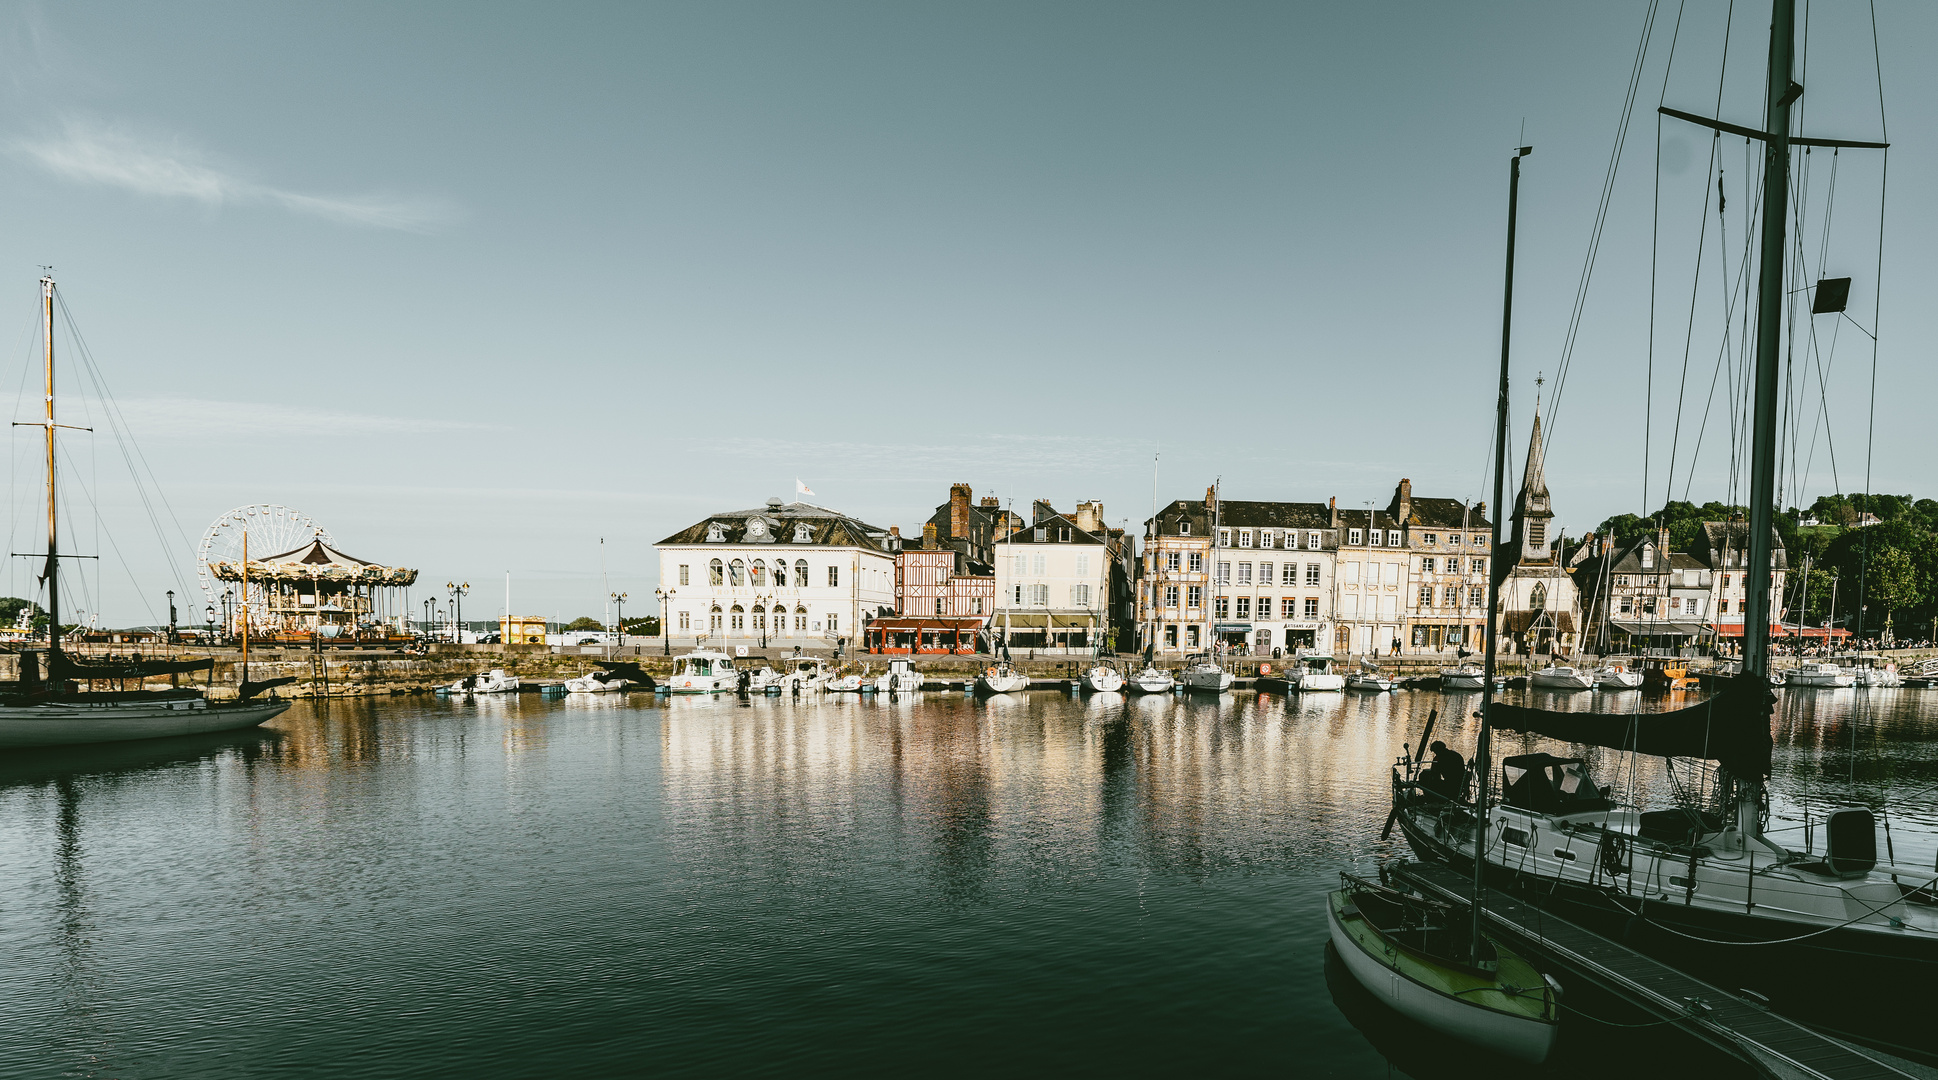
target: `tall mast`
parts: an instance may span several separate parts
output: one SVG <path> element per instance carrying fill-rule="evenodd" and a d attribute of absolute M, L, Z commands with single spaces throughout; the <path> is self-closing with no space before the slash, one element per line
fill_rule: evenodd
<path fill-rule="evenodd" d="M 1486 807 L 1490 767 L 1489 762 L 1491 719 L 1499 626 L 1497 614 L 1501 581 L 1501 524 L 1504 494 L 1509 394 L 1509 368 L 1518 186 L 1521 158 L 1532 153 L 1532 147 L 1519 147 L 1510 162 L 1510 190 L 1505 269 L 1502 345 L 1497 404 L 1493 497 L 1487 607 L 1485 614 L 1485 638 L 1482 710 L 1474 761 L 1476 783 L 1471 942 L 1472 954 L 1478 956 L 1481 942 L 1482 902 L 1488 821 Z"/>
<path fill-rule="evenodd" d="M 1772 537 L 1781 316 L 1784 294 L 1791 105 L 1803 90 L 1792 81 L 1795 19 L 1794 0 L 1773 0 L 1765 126 L 1765 155 L 1752 438 L 1747 579 L 1742 677 L 1765 680 L 1769 669 L 1769 639 L 1773 566 Z"/>
<path fill-rule="evenodd" d="M 49 273 L 40 280 L 43 296 L 43 329 L 45 394 L 44 423 L 47 485 L 47 552 L 44 576 L 47 582 L 49 622 L 49 676 L 51 680 L 53 659 L 60 646 L 60 611 L 57 561 L 58 557 L 57 503 L 56 488 L 54 326 L 54 281 Z"/>

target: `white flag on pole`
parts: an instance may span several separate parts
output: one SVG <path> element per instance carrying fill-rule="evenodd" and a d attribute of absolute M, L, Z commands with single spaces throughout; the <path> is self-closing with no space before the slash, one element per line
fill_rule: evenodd
<path fill-rule="evenodd" d="M 795 487 L 797 496 L 814 496 L 815 494 L 807 485 L 797 478 Z"/>

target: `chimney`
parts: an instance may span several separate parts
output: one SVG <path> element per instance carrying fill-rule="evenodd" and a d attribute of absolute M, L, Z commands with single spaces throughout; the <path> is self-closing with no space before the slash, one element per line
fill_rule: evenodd
<path fill-rule="evenodd" d="M 1479 501 L 1474 504 L 1472 512 L 1474 517 L 1485 522 L 1487 515 L 1487 503 L 1484 501 Z"/>
<path fill-rule="evenodd" d="M 1217 506 L 1217 498 L 1215 486 L 1208 486 L 1206 492 L 1204 506 L 1207 516 L 1215 515 Z"/>
<path fill-rule="evenodd" d="M 1336 497 L 1331 497 L 1328 502 L 1329 518 L 1329 526 L 1336 528 L 1338 525 L 1338 520 L 1337 501 Z"/>
<path fill-rule="evenodd" d="M 1000 509 L 1000 502 L 999 498 L 992 496 L 983 496 L 979 502 L 979 508 L 986 510 L 996 510 Z"/>
<path fill-rule="evenodd" d="M 949 501 L 950 509 L 950 536 L 957 539 L 966 538 L 969 531 L 969 515 L 972 490 L 968 483 L 951 484 Z"/>
<path fill-rule="evenodd" d="M 1409 478 L 1402 478 L 1396 491 L 1397 517 L 1400 524 L 1404 525 L 1410 521 L 1411 513 L 1411 483 Z"/>
<path fill-rule="evenodd" d="M 1037 499 L 1032 502 L 1032 514 L 1031 525 L 1040 523 L 1048 518 L 1058 516 L 1051 503 L 1047 500 Z"/>
<path fill-rule="evenodd" d="M 1665 526 L 1658 529 L 1658 551 L 1661 552 L 1666 559 L 1670 551 L 1670 546 L 1669 529 Z"/>
<path fill-rule="evenodd" d="M 1102 534 L 1105 530 L 1102 505 L 1100 501 L 1079 502 L 1072 521 L 1078 529 L 1089 533 Z"/>
<path fill-rule="evenodd" d="M 889 530 L 889 542 L 888 547 L 892 550 L 900 550 L 901 546 L 901 537 L 899 526 L 891 526 Z"/>
<path fill-rule="evenodd" d="M 938 529 L 934 522 L 929 522 L 923 526 L 923 534 L 922 547 L 931 551 L 939 546 L 937 540 Z"/>

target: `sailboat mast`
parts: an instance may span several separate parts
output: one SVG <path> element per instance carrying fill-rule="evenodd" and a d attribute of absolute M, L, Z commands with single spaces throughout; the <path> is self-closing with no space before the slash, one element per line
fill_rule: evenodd
<path fill-rule="evenodd" d="M 1794 0 L 1774 0 L 1769 55 L 1764 174 L 1751 459 L 1747 582 L 1742 676 L 1766 680 L 1769 669 L 1769 638 L 1773 568 L 1772 545 L 1777 409 L 1788 204 L 1790 108 L 1803 89 L 1792 81 L 1795 25 Z"/>
<path fill-rule="evenodd" d="M 1509 364 L 1511 340 L 1513 282 L 1520 161 L 1533 147 L 1520 147 L 1510 161 L 1510 189 L 1505 268 L 1502 347 L 1497 404 L 1494 471 L 1488 594 L 1486 611 L 1481 723 L 1473 764 L 1476 782 L 1471 943 L 1474 955 L 1479 956 L 1484 886 L 1485 850 L 1489 830 L 1486 809 L 1489 774 L 1490 733 L 1499 627 L 1499 595 L 1503 574 L 1501 566 L 1501 525 L 1504 496 L 1509 391 Z"/>
<path fill-rule="evenodd" d="M 54 305 L 54 282 L 50 274 L 42 277 L 43 307 L 44 378 L 45 384 L 44 423 L 47 487 L 47 551 L 45 569 L 48 598 L 50 679 L 52 675 L 52 662 L 60 647 L 60 616 L 58 570 L 58 545 L 55 430 Z"/>

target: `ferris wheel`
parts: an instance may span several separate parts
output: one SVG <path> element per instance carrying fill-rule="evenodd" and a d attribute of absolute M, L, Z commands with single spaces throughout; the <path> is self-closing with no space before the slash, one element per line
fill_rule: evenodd
<path fill-rule="evenodd" d="M 218 582 L 211 573 L 211 563 L 240 561 L 243 554 L 243 535 L 247 532 L 251 558 L 256 560 L 289 551 L 314 539 L 335 543 L 328 531 L 306 514 L 280 504 L 252 504 L 232 509 L 215 520 L 203 536 L 198 551 L 198 579 L 208 605 L 220 610 Z"/>

